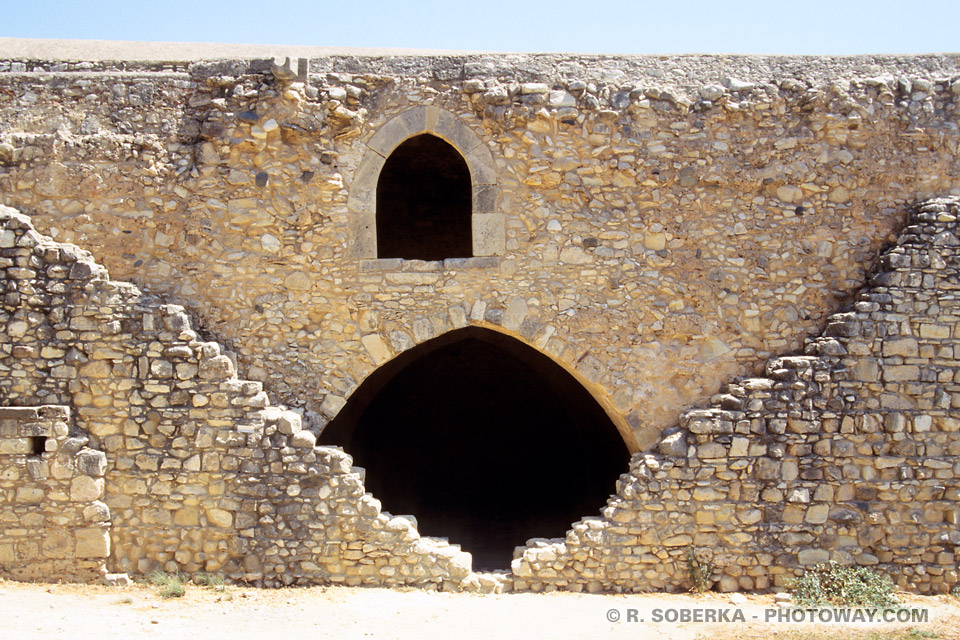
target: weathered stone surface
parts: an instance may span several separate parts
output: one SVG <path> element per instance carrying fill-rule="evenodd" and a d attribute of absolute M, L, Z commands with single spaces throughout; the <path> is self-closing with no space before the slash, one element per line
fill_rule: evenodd
<path fill-rule="evenodd" d="M 150 295 L 115 281 L 87 253 L 39 234 L 26 217 L 4 208 L 0 214 L 0 268 L 5 286 L 0 325 L 0 396 L 14 405 L 53 401 L 77 407 L 73 432 L 88 434 L 105 457 L 82 457 L 53 419 L 42 434 L 18 419 L 0 417 L 0 488 L 20 526 L 40 533 L 59 504 L 65 537 L 98 522 L 112 533 L 118 569 L 136 574 L 162 567 L 155 549 L 178 542 L 163 558 L 184 571 L 223 569 L 233 579 L 277 584 L 327 580 L 357 584 L 437 584 L 471 575 L 462 551 L 436 541 L 412 547 L 413 530 L 391 530 L 348 455 L 312 446 L 309 432 L 265 415 L 270 398 L 298 410 L 307 428 L 319 431 L 377 365 L 455 326 L 496 324 L 573 370 L 630 434 L 673 427 L 685 406 L 703 409 L 681 418 L 682 435 L 636 455 L 602 517 L 576 523 L 565 540 L 519 558 L 517 574 L 530 589 L 643 590 L 652 584 L 675 589 L 685 543 L 730 554 L 718 580 L 722 589 L 765 589 L 797 571 L 800 557 L 873 558 L 905 588 L 945 592 L 957 577 L 930 569 L 955 564 L 952 549 L 916 560 L 915 540 L 936 539 L 955 526 L 955 338 L 953 289 L 956 274 L 956 204 L 923 203 L 864 291 L 865 271 L 902 223 L 904 204 L 956 189 L 956 61 L 951 57 L 871 59 L 869 74 L 858 60 L 803 66 L 785 60 L 544 58 L 316 59 L 306 81 L 293 83 L 289 64 L 274 71 L 251 64 L 95 66 L 117 80 L 99 87 L 75 60 L 54 71 L 4 73 L 4 201 L 37 213 L 37 227 L 66 240 L 83 238 L 119 278 L 142 282 Z M 442 261 L 377 260 L 377 180 L 391 142 L 433 131 L 455 146 L 471 168 L 471 254 Z M 802 353 L 805 339 L 824 325 L 828 337 L 801 356 L 771 359 L 765 378 L 739 379 L 776 354 Z M 27 558 L 22 542 L 0 538 L 4 557 Z M 42 113 L 58 112 L 68 130 L 51 135 Z M 102 477 L 110 514 L 88 500 Z M 198 340 L 197 331 L 221 335 L 230 350 Z M 876 524 L 877 512 L 914 529 Z M 840 299 L 852 301 L 845 313 L 832 316 Z M 888 65 L 902 81 L 877 77 Z M 166 295 L 183 302 L 187 309 L 159 302 Z"/>
<path fill-rule="evenodd" d="M 76 557 L 81 558 L 105 558 L 109 557 L 110 551 L 110 539 L 108 529 L 99 528 L 85 528 L 76 530 Z"/>

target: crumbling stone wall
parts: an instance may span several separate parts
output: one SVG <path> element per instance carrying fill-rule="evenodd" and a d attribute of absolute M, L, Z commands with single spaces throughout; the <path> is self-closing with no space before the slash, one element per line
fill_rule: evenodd
<path fill-rule="evenodd" d="M 25 216 L 4 208 L 0 213 L 5 288 L 0 352 L 7 375 L 0 382 L 5 403 L 37 397 L 66 397 L 76 409 L 76 435 L 68 440 L 65 407 L 9 408 L 4 415 L 25 417 L 26 423 L 4 421 L 2 450 L 14 455 L 3 471 L 3 494 L 9 503 L 0 537 L 4 571 L 18 577 L 83 577 L 103 568 L 103 560 L 86 560 L 95 531 L 104 554 L 107 521 L 112 542 L 108 568 L 139 573 L 154 569 L 219 571 L 231 578 L 268 585 L 332 583 L 475 588 L 469 555 L 445 541 L 419 537 L 412 519 L 388 515 L 363 489 L 362 474 L 342 450 L 316 446 L 316 435 L 303 429 L 299 413 L 271 406 L 259 383 L 240 380 L 216 343 L 199 341 L 182 309 L 146 298 L 134 287 L 109 280 L 105 270 L 76 249 L 36 234 Z M 851 310 L 831 316 L 823 337 L 809 341 L 806 355 L 775 358 L 767 364 L 767 377 L 737 380 L 706 409 L 689 411 L 651 454 L 636 454 L 601 516 L 576 523 L 564 541 L 539 540 L 517 550 L 511 578 L 514 589 L 637 590 L 685 587 L 685 559 L 692 548 L 715 559 L 720 589 L 767 589 L 809 565 L 829 559 L 878 566 L 906 589 L 943 593 L 956 583 L 958 496 L 956 385 L 957 304 L 950 292 L 958 288 L 958 200 L 926 202 L 882 261 L 884 268 L 859 295 Z M 26 459 L 27 436 L 51 433 L 42 461 Z M 11 521 L 14 516 L 48 541 L 44 557 Z M 41 517 L 54 512 L 75 523 L 76 540 Z M 81 503 L 63 512 L 59 503 L 68 497 Z M 81 449 L 87 438 L 99 451 Z"/>
<path fill-rule="evenodd" d="M 2 417 L 23 417 L 22 422 L 3 420 L 0 444 L 0 571 L 18 577 L 90 579 L 112 549 L 108 568 L 142 575 L 154 569 L 220 572 L 233 579 L 274 586 L 293 583 L 412 584 L 440 586 L 444 580 L 458 581 L 470 572 L 470 556 L 444 541 L 420 537 L 411 521 L 381 512 L 379 502 L 364 493 L 361 470 L 352 468 L 350 456 L 335 449 L 315 447 L 316 435 L 302 429 L 300 414 L 269 405 L 260 383 L 237 379 L 233 363 L 216 343 L 199 340 L 181 306 L 160 304 L 129 284 L 116 282 L 84 252 L 36 233 L 27 217 L 5 207 L 0 210 L 0 279 L 6 289 L 0 320 L 0 393 Z M 68 405 L 75 411 L 75 434 L 68 440 L 65 407 L 29 408 L 40 398 Z M 29 437 L 50 436 L 40 458 L 29 457 Z M 98 451 L 78 449 L 88 440 Z M 109 523 L 110 544 L 100 520 Z"/>
<path fill-rule="evenodd" d="M 753 374 L 768 357 L 796 350 L 864 279 L 880 249 L 903 223 L 902 212 L 913 201 L 959 190 L 957 112 L 960 74 L 957 55 L 847 58 L 504 56 L 371 57 L 333 56 L 279 66 L 266 59 L 160 63 L 15 59 L 0 63 L 0 198 L 32 215 L 40 229 L 58 239 L 94 247 L 112 274 L 191 309 L 248 372 L 287 405 L 303 408 L 307 424 L 319 429 L 381 361 L 457 326 L 465 312 L 476 322 L 522 334 L 580 377 L 618 425 L 634 452 L 650 444 L 690 405 L 704 403 L 731 376 Z M 472 159 L 477 256 L 470 262 L 370 261 L 369 193 L 392 143 L 422 131 L 438 133 Z"/>
<path fill-rule="evenodd" d="M 717 557 L 721 589 L 763 589 L 823 558 L 877 565 L 909 588 L 940 593 L 956 582 L 954 349 L 955 201 L 930 203 L 897 241 L 909 205 L 933 196 L 960 193 L 960 59 L 947 56 L 828 59 L 708 57 L 622 58 L 564 56 L 324 58 L 297 65 L 248 60 L 164 64 L 0 59 L 0 199 L 33 216 L 0 209 L 0 264 L 4 293 L 0 327 L 0 407 L 69 406 L 75 434 L 106 456 L 102 503 L 109 508 L 112 570 L 207 570 L 266 585 L 317 583 L 476 586 L 467 554 L 443 541 L 421 538 L 411 520 L 382 513 L 346 452 L 315 446 L 315 435 L 377 366 L 419 343 L 467 324 L 497 328 L 548 354 L 588 387 L 618 427 L 635 457 L 601 516 L 576 523 L 565 541 L 537 541 L 516 553 L 512 583 L 519 589 L 640 590 L 683 586 L 683 561 L 690 546 Z M 424 131 L 444 137 L 468 158 L 474 177 L 474 257 L 431 262 L 375 259 L 370 210 L 379 167 L 395 142 Z M 32 564 L 33 548 L 4 523 L 0 545 L 11 568 Z M 896 241 L 879 274 L 846 312 L 832 316 L 865 281 L 882 246 Z M 42 516 L 57 503 L 52 489 L 35 508 Z M 122 284 L 71 241 L 91 248 Z M 186 309 L 202 319 L 203 336 L 192 327 Z M 61 569 L 35 562 L 36 574 Z"/>
<path fill-rule="evenodd" d="M 676 589 L 688 586 L 686 564 L 691 549 L 718 565 L 717 577 L 721 590 L 762 590 L 781 585 L 804 568 L 826 561 L 872 566 L 888 574 L 901 589 L 946 594 L 958 581 L 960 466 L 958 361 L 955 353 L 960 335 L 960 306 L 954 293 L 960 286 L 960 240 L 957 222 L 960 204 L 953 199 L 924 203 L 881 261 L 883 269 L 857 297 L 851 310 L 831 316 L 823 336 L 807 342 L 806 355 L 775 358 L 767 363 L 765 377 L 739 379 L 714 398 L 710 409 L 688 411 L 652 453 L 635 456 L 600 518 L 587 518 L 575 525 L 564 540 L 541 540 L 517 552 L 513 566 L 518 588 L 594 590 Z"/>
<path fill-rule="evenodd" d="M 110 550 L 110 510 L 102 500 L 105 482 L 106 459 L 103 453 L 86 446 L 87 438 L 70 434 L 70 410 L 66 406 L 45 405 L 37 407 L 0 407 L 0 576 L 10 579 L 53 579 L 85 582 L 98 579 L 105 573 Z"/>

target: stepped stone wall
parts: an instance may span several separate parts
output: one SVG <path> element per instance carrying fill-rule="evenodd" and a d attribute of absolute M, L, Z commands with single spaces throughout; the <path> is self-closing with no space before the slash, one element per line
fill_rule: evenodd
<path fill-rule="evenodd" d="M 870 566 L 887 573 L 901 589 L 946 594 L 957 582 L 960 511 L 960 413 L 960 301 L 960 239 L 957 234 L 958 201 L 954 199 L 924 203 L 881 262 L 883 269 L 858 296 L 851 311 L 830 316 L 823 336 L 807 341 L 806 354 L 769 360 L 764 377 L 739 379 L 714 398 L 711 408 L 685 411 L 677 428 L 668 430 L 654 453 L 635 456 L 600 518 L 588 518 L 575 525 L 564 540 L 539 540 L 526 549 L 518 548 L 512 568 L 521 588 L 672 589 L 687 587 L 686 561 L 691 550 L 717 565 L 718 588 L 725 590 L 779 588 L 805 568 L 829 561 Z"/>
<path fill-rule="evenodd" d="M 193 573 L 204 570 L 268 586 L 309 583 L 442 585 L 444 580 L 458 582 L 470 572 L 470 555 L 441 540 L 420 537 L 411 519 L 389 516 L 363 488 L 361 469 L 353 469 L 350 456 L 336 449 L 315 447 L 316 435 L 302 429 L 300 414 L 269 405 L 259 382 L 238 380 L 232 361 L 221 353 L 219 344 L 199 339 L 182 308 L 146 297 L 133 285 L 109 280 L 107 271 L 75 246 L 58 243 L 35 232 L 27 217 L 4 207 L 0 211 L 0 268 L 5 294 L 0 320 L 0 397 L 8 407 L 0 409 L 0 573 L 20 578 L 84 579 L 106 569 L 143 575 L 155 569 Z M 68 433 L 66 406 L 29 407 L 40 401 L 73 407 L 73 433 Z M 46 436 L 45 453 L 33 456 L 31 438 Z"/>
<path fill-rule="evenodd" d="M 810 58 L 719 56 L 621 57 L 554 55 L 478 56 L 330 56 L 299 60 L 124 61 L 42 58 L 20 58 L 0 41 L 0 200 L 32 216 L 39 230 L 59 240 L 94 248 L 114 276 L 193 311 L 247 372 L 289 406 L 301 409 L 310 428 L 322 428 L 377 365 L 421 342 L 469 322 L 512 332 L 546 352 L 578 376 L 604 406 L 634 452 L 648 446 L 691 405 L 703 403 L 735 375 L 755 375 L 766 358 L 798 350 L 869 272 L 874 258 L 904 223 L 902 211 L 919 199 L 960 192 L 958 110 L 960 58 L 953 56 Z M 465 156 L 472 175 L 474 255 L 445 261 L 377 260 L 373 212 L 378 172 L 396 144 L 418 133 L 438 134 Z"/>

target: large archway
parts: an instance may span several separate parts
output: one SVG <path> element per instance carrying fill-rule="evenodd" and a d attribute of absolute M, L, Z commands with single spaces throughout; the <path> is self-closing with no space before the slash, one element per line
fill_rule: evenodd
<path fill-rule="evenodd" d="M 407 351 L 378 369 L 356 390 L 344 408 L 322 433 L 321 443 L 342 445 L 367 472 L 366 486 L 392 514 L 414 514 L 424 535 L 447 537 L 474 555 L 474 569 L 508 568 L 514 548 L 532 537 L 562 537 L 571 524 L 584 515 L 595 515 L 615 489 L 615 481 L 627 467 L 629 453 L 616 428 L 587 390 L 569 373 L 546 356 L 507 335 L 487 329 L 469 327 L 443 335 Z"/>
<path fill-rule="evenodd" d="M 465 160 L 453 146 L 438 137 L 423 133 L 401 143 L 387 158 L 379 177 L 377 188 L 376 219 L 378 257 L 429 260 L 472 257 L 472 233 L 471 226 L 472 186 L 469 168 Z"/>

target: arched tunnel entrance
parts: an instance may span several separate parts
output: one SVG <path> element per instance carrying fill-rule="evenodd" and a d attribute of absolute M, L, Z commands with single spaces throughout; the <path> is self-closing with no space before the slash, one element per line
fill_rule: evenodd
<path fill-rule="evenodd" d="M 321 443 L 342 445 L 367 472 L 366 486 L 390 513 L 416 515 L 421 534 L 448 538 L 473 554 L 475 570 L 508 568 L 515 547 L 534 537 L 561 537 L 579 517 L 595 515 L 615 489 L 616 478 L 627 469 L 629 453 L 614 424 L 590 394 L 577 380 L 548 357 L 506 335 L 487 329 L 471 327 L 451 332 L 410 349 L 370 375 L 321 435 Z"/>

